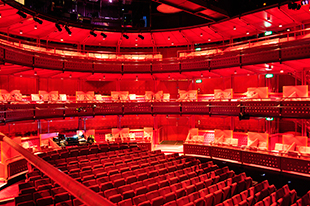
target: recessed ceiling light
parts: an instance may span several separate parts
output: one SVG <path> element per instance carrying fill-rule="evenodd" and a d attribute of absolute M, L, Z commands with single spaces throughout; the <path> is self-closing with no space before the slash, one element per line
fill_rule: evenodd
<path fill-rule="evenodd" d="M 284 73 L 284 70 L 280 70 L 280 73 Z"/>
<path fill-rule="evenodd" d="M 234 25 L 233 30 L 236 30 L 236 26 L 235 27 Z"/>
<path fill-rule="evenodd" d="M 23 31 L 21 29 L 19 33 L 22 34 L 23 34 Z"/>
<path fill-rule="evenodd" d="M 249 35 L 249 31 L 247 31 L 246 34 Z"/>
<path fill-rule="evenodd" d="M 210 42 L 211 40 L 209 37 L 208 41 Z"/>
<path fill-rule="evenodd" d="M 168 41 L 170 41 L 170 36 L 168 36 Z"/>
<path fill-rule="evenodd" d="M 37 25 L 36 26 L 35 24 L 34 29 L 37 29 Z"/>
<path fill-rule="evenodd" d="M 203 33 L 202 34 L 201 32 L 200 37 L 203 37 Z"/>
<path fill-rule="evenodd" d="M 61 38 L 60 41 L 63 41 L 63 38 Z"/>
<path fill-rule="evenodd" d="M 287 31 L 289 32 L 290 30 L 288 27 Z"/>
<path fill-rule="evenodd" d="M 282 26 L 282 24 L 279 24 L 280 29 Z"/>
<path fill-rule="evenodd" d="M 172 42 L 171 45 L 174 45 L 174 42 Z"/>
<path fill-rule="evenodd" d="M 136 42 L 135 46 L 137 47 L 138 45 Z"/>

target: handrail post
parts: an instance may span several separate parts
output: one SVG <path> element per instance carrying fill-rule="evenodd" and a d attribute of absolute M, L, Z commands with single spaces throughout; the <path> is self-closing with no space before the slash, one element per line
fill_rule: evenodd
<path fill-rule="evenodd" d="M 40 158 L 34 155 L 30 152 L 25 149 L 13 140 L 2 133 L 0 133 L 0 140 L 6 143 L 22 155 L 25 159 L 36 167 L 40 169 L 43 173 L 53 180 L 65 189 L 74 196 L 80 200 L 87 205 L 92 206 L 114 206 L 116 205 L 103 197 L 99 195 L 90 189 L 59 170 Z"/>

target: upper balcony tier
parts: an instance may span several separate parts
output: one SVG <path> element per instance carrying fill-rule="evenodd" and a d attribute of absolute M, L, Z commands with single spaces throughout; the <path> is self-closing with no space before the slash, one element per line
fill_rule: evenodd
<path fill-rule="evenodd" d="M 25 42 L 14 39 L 2 37 L 0 41 L 0 59 L 5 63 L 11 63 L 23 66 L 31 70 L 38 68 L 63 71 L 96 73 L 135 74 L 143 73 L 147 74 L 172 73 L 211 71 L 224 69 L 221 76 L 232 75 L 237 69 L 239 74 L 258 73 L 258 74 L 267 73 L 264 68 L 266 64 L 270 63 L 280 65 L 284 62 L 289 62 L 293 60 L 303 59 L 302 63 L 307 64 L 309 58 L 310 48 L 309 29 L 303 29 L 303 30 L 266 37 L 241 43 L 203 49 L 199 51 L 188 51 L 180 52 L 177 58 L 166 59 L 159 53 L 106 53 L 62 50 L 57 48 L 51 48 L 40 45 L 30 45 Z M 247 71 L 243 69 L 253 65 L 257 65 Z M 298 68 L 293 66 L 293 70 Z M 280 69 L 274 73 L 280 72 Z"/>

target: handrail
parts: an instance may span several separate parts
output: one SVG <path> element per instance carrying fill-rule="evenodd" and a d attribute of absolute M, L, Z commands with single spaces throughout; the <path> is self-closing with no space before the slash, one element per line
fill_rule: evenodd
<path fill-rule="evenodd" d="M 22 155 L 23 157 L 40 170 L 46 175 L 57 183 L 64 188 L 74 196 L 80 200 L 87 205 L 92 206 L 114 206 L 115 204 L 104 198 L 82 184 L 76 181 L 72 178 L 64 173 L 60 171 L 45 161 L 38 157 L 33 154 L 22 147 L 13 140 L 2 133 L 0 133 L 0 140 L 6 143 Z"/>

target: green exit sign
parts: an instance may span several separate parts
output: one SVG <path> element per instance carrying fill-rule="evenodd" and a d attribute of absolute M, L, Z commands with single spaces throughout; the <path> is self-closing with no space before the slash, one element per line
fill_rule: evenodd
<path fill-rule="evenodd" d="M 265 78 L 273 78 L 275 76 L 272 74 L 267 74 L 266 73 Z"/>

